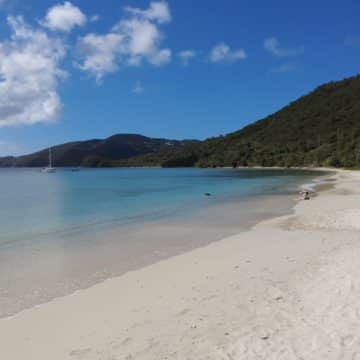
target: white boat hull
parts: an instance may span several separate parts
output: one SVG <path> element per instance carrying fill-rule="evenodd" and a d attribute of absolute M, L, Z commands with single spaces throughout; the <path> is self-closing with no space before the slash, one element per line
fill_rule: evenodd
<path fill-rule="evenodd" d="M 44 168 L 40 171 L 43 173 L 55 173 L 56 171 L 56 169 L 52 167 L 46 167 L 48 168 Z"/>

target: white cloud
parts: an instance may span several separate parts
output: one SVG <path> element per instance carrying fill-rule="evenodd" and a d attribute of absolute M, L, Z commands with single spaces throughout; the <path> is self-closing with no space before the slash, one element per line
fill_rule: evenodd
<path fill-rule="evenodd" d="M 179 52 L 178 55 L 180 59 L 181 64 L 184 66 L 188 66 L 190 61 L 197 56 L 197 55 L 196 51 L 192 50 L 186 50 Z"/>
<path fill-rule="evenodd" d="M 304 51 L 304 47 L 302 46 L 296 48 L 286 49 L 281 47 L 279 42 L 277 38 L 273 37 L 269 38 L 266 38 L 264 42 L 264 46 L 265 50 L 278 57 L 288 57 L 300 55 L 305 52 Z"/>
<path fill-rule="evenodd" d="M 145 10 L 140 9 L 131 7 L 127 7 L 124 9 L 128 12 L 140 17 L 153 21 L 160 23 L 160 24 L 170 22 L 171 20 L 171 15 L 169 7 L 166 1 L 154 1 L 152 3 L 151 1 L 149 8 Z"/>
<path fill-rule="evenodd" d="M 82 26 L 86 24 L 87 20 L 86 16 L 79 8 L 67 1 L 62 4 L 58 4 L 54 6 L 49 9 L 42 24 L 44 26 L 52 30 L 57 31 L 70 32 L 74 27 L 78 26 Z"/>
<path fill-rule="evenodd" d="M 96 14 L 94 15 L 93 15 L 89 18 L 89 22 L 96 22 L 100 20 L 100 16 Z"/>
<path fill-rule="evenodd" d="M 81 39 L 78 45 L 80 52 L 87 55 L 81 65 L 79 65 L 80 69 L 91 72 L 95 77 L 97 81 L 101 81 L 102 77 L 106 74 L 118 71 L 117 56 L 121 51 L 121 46 L 123 38 L 121 35 L 114 33 L 108 33 L 110 34 L 103 35 L 89 34 L 82 38 Z"/>
<path fill-rule="evenodd" d="M 130 18 L 132 19 L 123 20 L 119 22 L 115 29 L 124 36 L 124 42 L 125 50 L 129 55 L 131 57 L 144 56 L 150 56 L 157 52 L 157 45 L 161 39 L 162 35 L 158 27 L 153 23 L 147 20 L 143 20 L 138 18 Z"/>
<path fill-rule="evenodd" d="M 246 59 L 247 57 L 246 51 L 242 49 L 232 50 L 228 45 L 224 43 L 220 43 L 213 48 L 210 53 L 209 60 L 214 63 L 227 62 L 235 62 Z"/>
<path fill-rule="evenodd" d="M 137 81 L 134 86 L 132 90 L 133 93 L 139 95 L 141 95 L 145 90 L 141 82 L 139 81 Z"/>
<path fill-rule="evenodd" d="M 149 62 L 153 65 L 157 66 L 161 66 L 166 64 L 170 62 L 171 60 L 172 53 L 170 49 L 161 49 L 161 50 L 153 52 L 153 53 L 149 55 Z"/>
<path fill-rule="evenodd" d="M 122 19 L 112 28 L 110 32 L 104 35 L 89 34 L 79 40 L 79 46 L 80 54 L 83 60 L 79 66 L 81 69 L 89 72 L 99 81 L 106 75 L 117 70 L 121 66 L 140 66 L 145 61 L 155 66 L 161 66 L 170 62 L 172 54 L 170 49 L 160 47 L 162 41 L 164 36 L 160 29 L 160 24 L 171 21 L 171 16 L 167 3 L 163 1 L 151 3 L 149 8 L 144 10 L 130 7 L 125 8 L 126 16 Z M 106 44 L 101 44 L 102 39 Z"/>
<path fill-rule="evenodd" d="M 66 49 L 62 41 L 54 37 L 50 37 L 43 31 L 33 29 L 25 23 L 22 17 L 8 17 L 8 23 L 12 30 L 11 39 L 0 43 L 0 127 L 24 124 L 32 124 L 40 122 L 50 122 L 55 120 L 61 108 L 61 102 L 57 92 L 58 83 L 60 79 L 65 77 L 66 73 L 60 69 L 59 64 L 64 57 Z"/>

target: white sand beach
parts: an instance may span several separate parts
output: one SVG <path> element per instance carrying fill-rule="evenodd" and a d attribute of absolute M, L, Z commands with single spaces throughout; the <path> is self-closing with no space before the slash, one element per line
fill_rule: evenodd
<path fill-rule="evenodd" d="M 173 359 L 189 360 L 304 359 L 308 360 L 360 359 L 360 200 L 360 172 L 340 171 L 333 175 L 335 187 L 320 192 L 319 196 L 297 204 L 292 214 L 258 224 L 251 230 L 154 264 L 39 306 L 0 320 L 0 359 L 9 360 L 122 360 L 145 359 L 150 360 Z"/>

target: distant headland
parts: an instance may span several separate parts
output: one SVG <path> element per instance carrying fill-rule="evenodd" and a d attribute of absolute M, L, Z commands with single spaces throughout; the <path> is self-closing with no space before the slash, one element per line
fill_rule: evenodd
<path fill-rule="evenodd" d="M 97 139 L 67 143 L 53 147 L 54 163 L 58 166 L 106 167 L 147 166 L 176 167 L 200 167 L 279 166 L 284 167 L 307 166 L 356 167 L 360 166 L 360 75 L 339 81 L 327 83 L 288 105 L 279 111 L 240 130 L 227 135 L 207 139 L 203 141 L 193 140 L 175 140 L 151 138 L 135 134 L 118 134 L 105 139 Z M 48 162 L 48 148 L 35 153 L 17 157 L 8 156 L 0 158 L 0 167 L 42 167 Z"/>

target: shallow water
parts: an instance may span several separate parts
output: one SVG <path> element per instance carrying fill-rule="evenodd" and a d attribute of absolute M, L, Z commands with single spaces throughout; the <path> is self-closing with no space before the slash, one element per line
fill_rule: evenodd
<path fill-rule="evenodd" d="M 75 173 L 62 168 L 56 174 L 42 174 L 36 169 L 0 169 L 0 185 L 2 190 L 0 196 L 0 316 L 10 315 L 31 306 L 91 285 L 102 280 L 228 236 L 249 228 L 259 220 L 287 213 L 293 204 L 294 194 L 301 183 L 310 182 L 318 173 L 301 171 L 229 169 L 118 169 L 84 170 Z M 209 192 L 213 196 L 203 196 Z"/>

